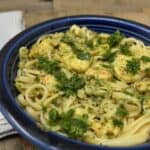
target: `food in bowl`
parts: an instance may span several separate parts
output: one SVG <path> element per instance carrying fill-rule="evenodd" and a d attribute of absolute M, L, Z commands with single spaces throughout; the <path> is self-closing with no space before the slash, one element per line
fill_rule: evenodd
<path fill-rule="evenodd" d="M 15 85 L 19 93 L 17 97 L 17 100 L 22 107 L 32 116 L 37 123 L 38 126 L 47 131 L 54 131 L 69 137 L 77 139 L 88 143 L 112 146 L 128 146 L 140 144 L 146 142 L 150 137 L 149 133 L 150 129 L 150 46 L 147 46 L 141 41 L 131 37 L 126 37 L 118 30 L 112 34 L 104 33 L 98 33 L 87 28 L 74 25 L 65 32 L 60 32 L 43 36 L 29 48 L 25 47 L 21 47 L 19 51 L 19 62 L 17 75 L 15 81 Z"/>

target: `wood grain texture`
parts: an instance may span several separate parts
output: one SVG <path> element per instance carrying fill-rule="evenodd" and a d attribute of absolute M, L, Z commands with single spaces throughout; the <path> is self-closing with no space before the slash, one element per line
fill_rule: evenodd
<path fill-rule="evenodd" d="M 108 0 L 78 0 L 69 2 L 71 1 L 69 0 L 53 0 L 53 7 L 56 12 L 62 12 L 61 15 L 63 14 L 67 15 L 86 14 L 94 14 L 111 16 L 120 17 L 126 19 L 128 19 L 143 23 L 149 25 L 150 25 L 150 0 Z"/>
<path fill-rule="evenodd" d="M 78 9 L 74 10 L 69 10 L 53 11 L 41 11 L 36 13 L 36 16 L 35 14 L 31 14 L 29 11 L 24 13 L 24 17 L 26 21 L 27 25 L 27 27 L 31 26 L 35 24 L 43 21 L 48 20 L 55 18 L 67 16 L 76 15 L 86 15 L 87 13 L 87 11 L 79 10 L 81 9 Z M 87 14 L 90 14 L 112 16 L 127 19 L 135 21 L 148 25 L 150 25 L 150 11 L 148 8 L 148 10 L 144 12 L 145 11 L 137 12 L 113 12 L 93 11 L 88 11 L 89 13 Z"/>
<path fill-rule="evenodd" d="M 4 139 L 0 141 L 0 150 L 39 150 L 38 147 L 34 146 L 34 145 L 29 143 L 28 141 L 21 137 L 22 136 L 16 135 L 18 136 L 12 136 L 8 138 Z"/>
<path fill-rule="evenodd" d="M 105 15 L 110 16 L 114 16 L 123 18 L 137 21 L 145 24 L 150 25 L 150 0 L 52 0 L 0 0 L 0 11 L 15 10 L 22 10 L 24 13 L 24 17 L 26 24 L 27 27 L 31 26 L 40 22 L 50 19 L 58 17 L 74 15 L 87 14 Z M 9 137 L 0 141 L 0 150 L 40 150 L 35 146 L 20 136 L 18 135 L 19 136 L 15 136 Z"/>
<path fill-rule="evenodd" d="M 150 6 L 150 1 L 148 0 L 115 0 L 54 0 L 54 3 L 53 3 L 55 10 L 63 10 L 70 9 L 70 10 L 74 9 L 79 8 L 83 10 L 93 11 L 98 10 L 110 12 L 123 11 L 127 12 L 128 11 L 138 11 L 143 8 L 149 8 Z"/>
<path fill-rule="evenodd" d="M 40 10 L 51 9 L 52 5 L 51 5 L 50 1 L 33 0 L 12 0 L 14 1 L 10 0 L 0 0 L 0 9 L 1 11 L 12 10 L 16 9 L 27 10 L 31 10 L 33 11 L 38 10 L 36 11 Z"/>

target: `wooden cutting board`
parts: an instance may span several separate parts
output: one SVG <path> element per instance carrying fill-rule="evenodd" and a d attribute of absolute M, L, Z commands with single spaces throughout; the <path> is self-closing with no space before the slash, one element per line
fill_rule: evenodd
<path fill-rule="evenodd" d="M 87 14 L 93 14 L 102 15 L 113 16 L 122 18 L 132 20 L 148 25 L 150 25 L 150 0 L 53 0 L 52 3 L 52 9 L 45 9 L 35 10 L 33 11 L 37 13 L 32 13 L 32 8 L 27 11 L 25 11 L 24 16 L 28 26 L 34 25 L 36 23 L 46 20 L 58 17 L 74 15 Z"/>
<path fill-rule="evenodd" d="M 53 7 L 56 12 L 59 13 L 60 16 L 65 15 L 87 14 L 94 14 L 103 15 L 114 16 L 123 18 L 137 21 L 145 24 L 150 25 L 150 0 L 53 0 Z"/>
<path fill-rule="evenodd" d="M 23 0 L 11 0 L 0 0 L 0 11 L 14 10 L 18 9 L 23 10 L 24 14 L 24 18 L 26 22 L 26 26 L 28 27 L 43 21 L 54 18 L 59 17 L 72 15 L 87 14 L 94 14 L 101 15 L 114 16 L 132 20 L 143 23 L 143 24 L 150 25 L 150 0 L 29 0 L 31 1 Z"/>

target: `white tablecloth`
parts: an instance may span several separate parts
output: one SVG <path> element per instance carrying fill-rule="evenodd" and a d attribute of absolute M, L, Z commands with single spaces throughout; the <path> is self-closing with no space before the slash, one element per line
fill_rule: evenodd
<path fill-rule="evenodd" d="M 20 11 L 11 11 L 7 12 L 1 12 L 0 15 L 0 51 L 1 49 L 6 42 L 15 35 L 24 29 L 25 29 L 25 27 L 22 17 L 22 12 Z M 16 133 L 16 132 L 11 126 L 5 119 L 1 113 L 0 114 L 0 138 L 2 138 L 12 134 Z"/>

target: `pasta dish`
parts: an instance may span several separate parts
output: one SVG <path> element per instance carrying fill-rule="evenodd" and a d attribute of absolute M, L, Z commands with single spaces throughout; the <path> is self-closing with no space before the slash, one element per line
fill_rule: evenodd
<path fill-rule="evenodd" d="M 30 47 L 22 46 L 19 51 L 19 61 L 17 75 L 15 79 L 15 85 L 19 93 L 17 97 L 17 101 L 22 107 L 36 122 L 39 127 L 46 131 L 53 131 L 68 137 L 93 144 L 112 146 L 130 146 L 140 144 L 146 142 L 150 139 L 150 46 L 145 44 L 141 41 L 132 37 L 125 37 L 125 35 L 118 30 L 111 34 L 105 33 L 98 33 L 87 28 L 74 25 L 65 32 L 61 32 L 45 35 L 41 37 Z"/>

